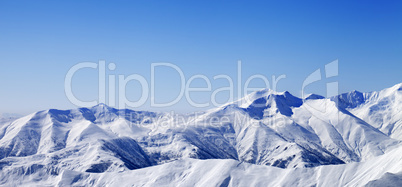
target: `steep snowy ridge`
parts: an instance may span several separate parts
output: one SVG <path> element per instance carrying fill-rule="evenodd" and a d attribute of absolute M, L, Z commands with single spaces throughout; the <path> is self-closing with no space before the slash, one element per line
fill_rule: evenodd
<path fill-rule="evenodd" d="M 381 155 L 389 147 L 398 143 L 399 142 L 388 137 L 362 120 L 352 115 L 347 111 L 343 110 L 339 110 L 335 103 L 326 98 L 321 100 L 308 100 L 302 107 L 295 109 L 295 114 L 292 118 L 298 123 L 315 133 L 319 138 L 322 146 L 329 151 L 334 154 L 339 158 L 347 162 L 364 160 L 371 157 Z"/>
<path fill-rule="evenodd" d="M 388 88 L 378 92 L 363 93 L 356 91 L 351 92 L 342 94 L 338 96 L 330 98 L 337 103 L 339 108 L 347 110 L 379 130 L 388 136 L 392 138 L 402 140 L 402 118 L 401 120 L 402 112 L 402 82 L 390 88 Z"/>
<path fill-rule="evenodd" d="M 199 115 L 183 115 L 173 116 L 168 113 L 159 113 L 112 108 L 102 103 L 93 107 L 68 110 L 52 109 L 31 114 L 0 126 L 0 185 L 24 184 L 28 185 L 40 180 L 42 185 L 82 185 L 86 184 L 99 185 L 134 184 L 154 185 L 166 183 L 189 185 L 201 185 L 210 184 L 236 186 L 244 184 L 248 181 L 252 184 L 289 186 L 298 185 L 303 186 L 335 184 L 342 185 L 354 185 L 366 181 L 381 179 L 386 172 L 396 173 L 402 171 L 400 152 L 402 133 L 402 83 L 378 92 L 362 93 L 355 91 L 328 98 L 312 94 L 303 99 L 294 96 L 287 92 L 276 92 L 268 89 L 255 92 L 237 101 L 207 111 Z M 333 182 L 331 175 L 341 179 Z M 395 161 L 395 165 L 389 164 L 387 160 Z M 381 166 L 379 171 L 370 171 Z M 143 176 L 131 179 L 128 176 Z"/>
<path fill-rule="evenodd" d="M 132 120 L 127 116 L 136 116 L 136 120 L 144 119 L 143 112 L 130 111 L 124 115 L 120 116 L 117 114 L 120 110 L 113 109 L 109 111 L 98 106 L 89 109 L 67 110 L 65 111 L 52 109 L 47 111 L 42 111 L 17 120 L 2 129 L 3 134 L 0 140 L 0 153 L 1 158 L 13 156 L 19 157 L 40 154 L 45 154 L 53 153 L 56 155 L 63 155 L 62 157 L 56 156 L 55 158 L 75 159 L 71 163 L 78 165 L 71 168 L 81 167 L 81 170 L 96 171 L 95 167 L 105 167 L 105 164 L 117 163 L 130 169 L 136 169 L 152 165 L 147 156 L 135 140 L 123 137 L 118 133 L 124 130 L 128 131 L 133 130 L 136 131 L 129 134 L 133 136 L 141 132 L 136 126 L 129 123 L 114 123 L 119 121 L 120 117 L 126 118 Z M 153 113 L 145 112 L 148 121 L 157 115 Z M 73 154 L 81 155 L 83 158 L 77 157 Z M 112 122 L 107 125 L 104 124 L 107 122 Z"/>
<path fill-rule="evenodd" d="M 350 112 L 362 119 L 385 134 L 392 138 L 402 140 L 402 84 L 398 84 L 390 88 L 386 89 L 379 92 L 373 92 L 369 94 L 367 101 L 363 104 L 357 107 L 349 110 Z"/>

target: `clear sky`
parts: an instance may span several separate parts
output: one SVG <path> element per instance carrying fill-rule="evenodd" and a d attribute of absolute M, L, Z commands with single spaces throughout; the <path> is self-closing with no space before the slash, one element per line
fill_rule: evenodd
<path fill-rule="evenodd" d="M 352 90 L 367 91 L 380 90 L 402 82 L 402 1 L 306 1 L 161 1 L 33 1 L 0 1 L 0 113 L 27 113 L 52 108 L 66 109 L 75 107 L 66 97 L 64 90 L 65 75 L 71 67 L 80 62 L 96 62 L 103 60 L 116 63 L 116 69 L 107 71 L 108 75 L 125 75 L 138 74 L 150 81 L 151 62 L 169 62 L 179 66 L 187 79 L 196 74 L 201 74 L 211 79 L 213 89 L 228 85 L 224 80 L 213 80 L 213 76 L 221 74 L 236 78 L 238 60 L 242 60 L 242 84 L 250 76 L 257 74 L 265 75 L 272 82 L 271 76 L 287 75 L 278 84 L 277 91 L 288 91 L 299 97 L 303 80 L 312 72 L 337 59 L 339 60 L 339 75 L 328 81 L 339 81 L 339 92 L 347 92 Z M 155 99 L 159 102 L 169 101 L 177 95 L 180 86 L 177 72 L 166 68 L 156 72 Z M 98 98 L 97 70 L 87 69 L 78 72 L 73 80 L 73 90 L 78 98 L 92 100 Z M 146 104 L 138 109 L 147 110 L 169 110 L 174 109 L 181 112 L 196 110 L 183 100 L 178 104 L 169 108 L 155 109 Z M 139 84 L 134 82 L 127 85 L 127 93 L 129 99 L 134 100 L 139 97 Z M 308 90 L 325 96 L 325 80 L 313 86 Z M 212 92 L 194 94 L 193 100 L 199 102 L 208 100 Z M 223 92 L 218 95 L 221 102 L 229 96 Z M 193 86 L 206 86 L 203 81 L 194 81 Z M 258 86 L 263 85 L 261 80 L 254 80 L 251 85 Z"/>

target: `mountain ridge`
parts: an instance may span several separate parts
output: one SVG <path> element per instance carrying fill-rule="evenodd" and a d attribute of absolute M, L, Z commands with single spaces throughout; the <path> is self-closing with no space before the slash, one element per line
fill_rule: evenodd
<path fill-rule="evenodd" d="M 184 120 L 166 113 L 117 109 L 101 104 L 92 107 L 67 110 L 51 109 L 37 112 L 18 119 L 0 127 L 0 167 L 9 170 L 18 166 L 29 166 L 23 175 L 50 170 L 50 175 L 64 176 L 64 171 L 76 172 L 90 176 L 90 173 L 126 172 L 152 166 L 156 167 L 179 160 L 188 159 L 206 160 L 213 159 L 228 159 L 240 162 L 288 169 L 297 168 L 314 168 L 332 165 L 345 165 L 367 161 L 379 157 L 400 146 L 402 131 L 401 119 L 402 83 L 392 87 L 378 92 L 364 93 L 354 91 L 329 98 L 323 98 L 317 95 L 311 95 L 303 99 L 294 96 L 288 92 L 276 92 L 266 89 L 252 93 L 239 100 L 205 112 L 200 115 L 180 115 Z M 41 164 L 29 165 L 26 160 L 36 160 Z M 7 182 L 7 177 L 3 176 L 0 181 Z"/>

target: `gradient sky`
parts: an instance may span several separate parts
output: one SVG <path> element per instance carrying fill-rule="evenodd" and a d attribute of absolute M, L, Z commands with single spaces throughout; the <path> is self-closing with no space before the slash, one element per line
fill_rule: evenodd
<path fill-rule="evenodd" d="M 225 74 L 235 78 L 237 73 L 237 61 L 242 60 L 242 83 L 251 75 L 261 74 L 269 78 L 285 74 L 286 78 L 278 83 L 277 91 L 288 91 L 299 97 L 303 80 L 311 73 L 336 59 L 339 59 L 339 76 L 324 80 L 310 87 L 308 91 L 324 95 L 326 91 L 325 84 L 332 81 L 339 81 L 339 92 L 358 90 L 363 92 L 380 90 L 402 82 L 402 1 L 274 1 L 270 2 L 254 1 L 109 1 L 0 1 L 0 113 L 19 113 L 23 114 L 51 108 L 67 109 L 76 107 L 66 98 L 64 91 L 64 79 L 67 72 L 74 65 L 81 62 L 97 62 L 101 60 L 116 63 L 115 71 L 108 71 L 108 75 L 122 75 L 139 74 L 149 81 L 151 62 L 171 62 L 182 69 L 187 79 L 196 74 L 202 74 L 210 78 L 219 74 Z M 166 68 L 156 72 L 156 92 L 155 99 L 159 102 L 171 101 L 178 93 L 178 74 L 170 69 Z M 73 80 L 73 90 L 78 98 L 92 100 L 97 98 L 97 71 L 88 69 L 78 72 Z M 186 112 L 194 110 L 185 100 L 174 106 L 166 108 L 149 108 L 149 101 L 138 110 L 176 110 L 180 112 Z M 134 100 L 139 97 L 139 85 L 134 82 L 127 85 L 128 98 Z M 207 101 L 212 93 L 194 93 L 193 100 L 198 102 Z M 213 89 L 228 85 L 226 81 L 218 80 L 211 82 Z M 257 87 L 264 84 L 261 80 L 256 80 L 250 84 Z M 223 93 L 218 96 L 219 101 L 225 101 L 228 95 Z M 196 81 L 191 86 L 206 86 L 202 81 Z"/>

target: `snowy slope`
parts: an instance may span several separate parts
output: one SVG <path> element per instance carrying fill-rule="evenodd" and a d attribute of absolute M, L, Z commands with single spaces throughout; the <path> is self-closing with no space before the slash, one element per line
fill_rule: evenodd
<path fill-rule="evenodd" d="M 382 186 L 384 182 L 394 186 L 401 186 L 398 177 L 402 171 L 402 149 L 399 147 L 381 156 L 370 159 L 365 162 L 360 162 L 340 165 L 322 166 L 311 168 L 304 168 L 282 169 L 277 167 L 256 165 L 245 163 L 230 159 L 222 160 L 218 159 L 200 160 L 187 158 L 156 166 L 122 172 L 114 171 L 110 172 L 98 173 L 80 172 L 67 169 L 62 169 L 56 170 L 43 164 L 38 158 L 32 158 L 28 160 L 21 159 L 14 164 L 14 167 L 2 166 L 2 171 L 0 174 L 1 184 L 14 185 L 24 185 L 29 186 L 33 185 L 64 186 L 83 186 L 87 185 L 96 186 L 362 186 L 366 184 L 376 184 Z M 385 178 L 389 178 L 390 174 L 394 179 L 381 182 Z"/>
<path fill-rule="evenodd" d="M 345 110 L 339 110 L 335 103 L 327 99 L 323 99 L 319 100 L 309 100 L 305 102 L 303 106 L 294 110 L 295 114 L 292 116 L 295 121 L 316 134 L 320 140 L 320 144 L 326 149 L 338 157 L 346 162 L 357 161 L 361 161 L 371 157 L 381 155 L 388 148 L 398 143 L 398 142 L 385 135 L 364 121 L 356 117 Z"/>
<path fill-rule="evenodd" d="M 402 82 L 392 87 L 378 92 L 364 93 L 360 103 L 358 105 L 354 106 L 347 105 L 346 108 L 352 113 L 365 121 L 385 134 L 392 138 L 402 140 Z M 346 93 L 352 100 L 355 98 L 351 93 Z"/>
<path fill-rule="evenodd" d="M 402 171 L 402 157 L 401 153 L 402 149 L 398 148 L 385 155 L 360 163 L 332 166 L 322 166 L 314 168 L 283 169 L 272 167 L 252 165 L 231 160 L 206 160 L 204 161 L 188 159 L 174 162 L 163 165 L 131 171 L 119 176 L 114 176 L 111 174 L 93 175 L 89 175 L 87 180 L 94 180 L 96 185 L 131 185 L 140 186 L 144 185 L 155 186 L 163 186 L 167 184 L 171 186 L 316 186 L 360 186 L 365 184 L 369 181 L 379 179 L 386 173 L 398 173 Z M 70 185 L 69 181 L 63 181 L 65 185 Z"/>

